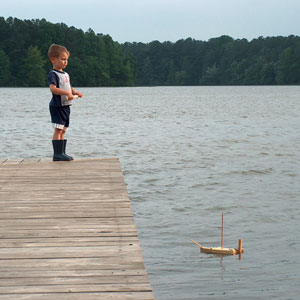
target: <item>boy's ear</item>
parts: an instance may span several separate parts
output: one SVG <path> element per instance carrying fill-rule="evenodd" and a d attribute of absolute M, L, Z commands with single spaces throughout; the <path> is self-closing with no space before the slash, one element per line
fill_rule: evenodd
<path fill-rule="evenodd" d="M 52 64 L 54 63 L 54 61 L 55 57 L 50 57 L 49 59 Z"/>

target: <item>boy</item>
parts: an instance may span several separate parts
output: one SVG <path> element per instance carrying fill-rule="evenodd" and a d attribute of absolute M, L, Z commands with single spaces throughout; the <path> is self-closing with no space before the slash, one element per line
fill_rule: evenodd
<path fill-rule="evenodd" d="M 75 97 L 82 97 L 83 95 L 72 87 L 70 83 L 70 79 L 68 74 L 62 70 L 68 65 L 69 51 L 64 47 L 53 43 L 48 50 L 48 57 L 54 68 L 48 73 L 48 81 L 50 89 L 52 93 L 52 98 L 49 105 L 51 118 L 54 128 L 53 140 L 52 141 L 54 153 L 53 157 L 53 161 L 70 161 L 74 159 L 65 153 L 67 140 L 63 138 L 69 126 L 70 106 Z"/>

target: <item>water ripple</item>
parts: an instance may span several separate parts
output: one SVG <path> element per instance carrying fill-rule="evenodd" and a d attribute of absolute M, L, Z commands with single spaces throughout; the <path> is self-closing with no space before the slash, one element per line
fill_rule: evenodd
<path fill-rule="evenodd" d="M 297 265 L 298 259 L 300 216 L 299 200 L 300 192 L 297 179 L 300 174 L 299 102 L 300 86 L 285 87 L 168 87 L 138 88 L 83 88 L 84 101 L 75 102 L 72 109 L 70 130 L 67 134 L 69 152 L 77 158 L 94 157 L 116 157 L 120 158 L 133 208 L 149 276 L 157 299 L 171 300 L 194 299 L 297 299 L 299 293 L 298 284 L 300 276 Z M 1 110 L 0 156 L 5 158 L 52 157 L 51 143 L 52 131 L 48 113 L 49 89 L 11 89 L 1 88 L 0 106 L 5 108 L 5 114 Z M 225 245 L 236 246 L 238 238 L 243 238 L 245 252 L 241 261 L 236 257 L 217 257 L 204 255 L 189 239 L 193 238 L 208 245 L 219 245 L 220 227 L 220 215 L 225 212 Z"/>

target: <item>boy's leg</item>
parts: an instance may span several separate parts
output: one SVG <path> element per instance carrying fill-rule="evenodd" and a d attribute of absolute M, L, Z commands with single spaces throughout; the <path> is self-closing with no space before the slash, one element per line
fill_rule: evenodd
<path fill-rule="evenodd" d="M 57 128 L 54 129 L 53 139 L 52 141 L 54 154 L 53 155 L 53 161 L 70 161 L 74 159 L 64 154 L 65 150 L 65 143 L 64 136 L 65 130 Z"/>
<path fill-rule="evenodd" d="M 50 109 L 51 121 L 54 126 L 54 130 L 52 142 L 54 154 L 53 155 L 53 161 L 68 161 L 72 160 L 72 158 L 64 154 L 64 145 L 65 143 L 64 138 L 65 130 L 66 132 L 68 126 L 66 125 L 69 117 L 70 111 L 69 107 L 58 107 L 50 106 Z"/>
<path fill-rule="evenodd" d="M 62 130 L 61 135 L 61 139 L 64 140 L 64 136 L 66 131 L 64 130 Z"/>
<path fill-rule="evenodd" d="M 68 129 L 69 125 L 70 108 L 68 107 L 60 107 L 50 106 L 50 109 L 51 121 L 54 126 L 54 129 L 53 140 L 64 140 L 65 131 Z"/>
<path fill-rule="evenodd" d="M 62 132 L 61 137 L 64 142 L 63 154 L 69 158 L 71 160 L 73 160 L 73 157 L 67 154 L 66 153 L 66 147 L 67 141 L 64 137 L 65 133 L 68 129 L 69 127 L 70 115 L 70 111 L 69 109 L 67 116 L 66 121 L 65 119 L 65 124 L 63 134 Z"/>
<path fill-rule="evenodd" d="M 64 138 L 65 131 L 63 129 L 55 128 L 54 129 L 53 140 L 63 140 Z"/>
<path fill-rule="evenodd" d="M 53 140 L 59 141 L 57 140 L 62 141 L 63 146 L 62 150 L 63 148 L 62 154 L 68 158 L 68 160 L 73 160 L 73 157 L 66 154 L 66 146 L 67 140 L 64 139 L 65 131 L 66 133 L 67 128 L 61 129 L 56 128 L 54 129 Z"/>

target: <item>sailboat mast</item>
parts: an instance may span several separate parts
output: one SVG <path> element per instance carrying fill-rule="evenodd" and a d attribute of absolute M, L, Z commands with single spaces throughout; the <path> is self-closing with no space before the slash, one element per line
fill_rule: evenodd
<path fill-rule="evenodd" d="M 223 248 L 223 238 L 224 224 L 224 213 L 222 213 L 222 221 L 221 236 L 221 248 Z"/>

